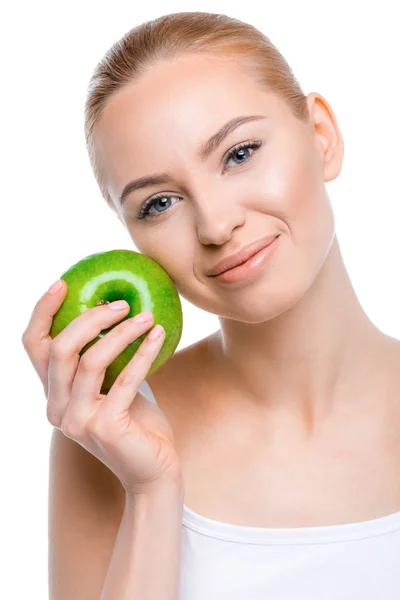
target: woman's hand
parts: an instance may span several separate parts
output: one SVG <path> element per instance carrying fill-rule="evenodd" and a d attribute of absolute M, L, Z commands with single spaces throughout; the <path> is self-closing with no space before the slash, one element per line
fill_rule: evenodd
<path fill-rule="evenodd" d="M 120 480 L 127 493 L 135 495 L 151 493 L 170 484 L 182 484 L 180 462 L 174 446 L 172 428 L 163 411 L 138 391 L 152 364 L 161 349 L 165 336 L 165 329 L 157 340 L 152 340 L 146 337 L 130 361 L 121 372 L 106 395 L 100 392 L 106 368 L 125 348 L 153 325 L 154 315 L 148 322 L 140 323 L 128 318 L 115 327 L 93 345 L 80 357 L 80 350 L 103 330 L 113 325 L 128 313 L 128 303 L 123 310 L 112 310 L 112 303 L 91 308 L 73 320 L 53 339 L 49 335 L 53 319 L 65 298 L 68 286 L 63 280 L 61 289 L 53 294 L 45 293 L 36 304 L 27 327 L 22 336 L 22 342 L 34 367 L 42 382 L 47 399 L 47 418 L 52 425 L 61 430 L 64 435 L 74 440 L 104 463 Z"/>

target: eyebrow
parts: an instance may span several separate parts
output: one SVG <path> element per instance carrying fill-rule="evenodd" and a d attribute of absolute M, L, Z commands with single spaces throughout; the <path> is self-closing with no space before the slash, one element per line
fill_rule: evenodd
<path fill-rule="evenodd" d="M 199 159 L 204 163 L 230 133 L 242 124 L 250 121 L 268 118 L 263 115 L 247 115 L 233 118 L 225 124 L 203 144 L 201 146 L 197 154 Z M 127 195 L 136 190 L 142 188 L 171 182 L 173 178 L 167 173 L 159 173 L 139 178 L 128 183 L 124 188 L 119 199 L 121 206 Z"/>

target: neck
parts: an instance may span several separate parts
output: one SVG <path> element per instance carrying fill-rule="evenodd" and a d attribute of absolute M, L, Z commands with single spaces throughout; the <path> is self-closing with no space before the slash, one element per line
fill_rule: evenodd
<path fill-rule="evenodd" d="M 233 392 L 224 396 L 232 409 L 232 399 L 238 398 L 238 414 L 246 414 L 243 410 L 259 415 L 265 413 L 294 421 L 309 433 L 334 410 L 364 402 L 376 402 L 376 393 L 385 379 L 389 353 L 394 339 L 383 334 L 369 319 L 361 307 L 350 281 L 335 237 L 328 256 L 314 283 L 296 304 L 275 318 L 256 324 L 220 318 L 221 330 L 211 336 L 209 347 L 213 364 L 218 364 L 218 378 L 222 377 L 224 388 Z"/>

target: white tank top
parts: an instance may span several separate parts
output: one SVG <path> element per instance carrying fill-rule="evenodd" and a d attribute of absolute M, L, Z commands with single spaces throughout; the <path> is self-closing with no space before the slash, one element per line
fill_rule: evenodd
<path fill-rule="evenodd" d="M 183 506 L 180 582 L 178 600 L 400 600 L 400 511 L 377 519 L 341 525 L 291 528 L 265 528 L 241 526 L 220 522 L 205 517 Z M 146 379 L 138 389 L 148 398 L 157 403 Z"/>

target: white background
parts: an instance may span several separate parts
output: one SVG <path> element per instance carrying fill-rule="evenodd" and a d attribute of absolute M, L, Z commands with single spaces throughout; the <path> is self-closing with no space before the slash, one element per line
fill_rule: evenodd
<path fill-rule="evenodd" d="M 326 184 L 334 209 L 339 243 L 357 295 L 368 315 L 382 331 L 400 339 L 399 230 L 399 139 L 400 135 L 398 61 L 400 53 L 396 2 L 324 1 L 227 2 L 218 0 L 197 2 L 166 2 L 162 10 L 153 2 L 92 1 L 67 3 L 17 2 L 2 9 L 1 33 L 2 201 L 2 322 L 3 388 L 1 418 L 2 497 L 1 510 L 1 532 L 3 555 L 0 596 L 11 600 L 31 597 L 47 599 L 47 567 L 48 459 L 52 427 L 46 418 L 46 401 L 42 385 L 20 341 L 36 301 L 66 268 L 89 254 L 116 248 L 136 249 L 124 227 L 102 199 L 90 167 L 84 143 L 83 112 L 87 84 L 95 66 L 110 46 L 133 26 L 166 13 L 195 10 L 225 13 L 256 25 L 273 41 L 291 65 L 306 95 L 315 90 L 324 96 L 333 108 L 346 145 L 342 171 L 337 180 Z M 177 351 L 219 328 L 218 316 L 204 312 L 181 298 L 184 312 L 184 331 Z"/>

